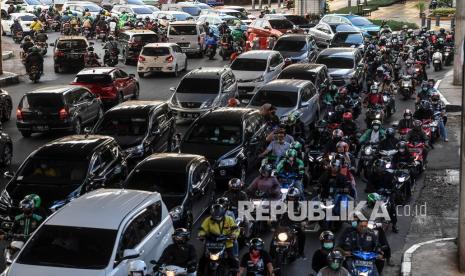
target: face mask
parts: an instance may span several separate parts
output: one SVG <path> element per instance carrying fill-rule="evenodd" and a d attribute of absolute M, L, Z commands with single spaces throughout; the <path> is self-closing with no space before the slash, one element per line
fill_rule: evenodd
<path fill-rule="evenodd" d="M 400 153 L 404 153 L 405 151 L 406 150 L 402 148 L 400 149 L 399 150 Z"/>
<path fill-rule="evenodd" d="M 356 228 L 358 224 L 357 221 L 352 221 L 351 224 L 352 227 L 355 228 Z"/>
<path fill-rule="evenodd" d="M 332 249 L 334 245 L 332 242 L 325 242 L 327 243 L 323 243 L 323 248 L 326 249 Z"/>
<path fill-rule="evenodd" d="M 411 116 L 405 116 L 405 119 L 410 120 L 411 118 Z"/>
<path fill-rule="evenodd" d="M 373 125 L 373 130 L 377 131 L 378 129 L 379 131 L 379 126 L 375 125 L 374 127 Z"/>
<path fill-rule="evenodd" d="M 330 266 L 330 268 L 334 270 L 338 270 L 340 266 L 340 264 L 338 263 L 331 263 Z"/>

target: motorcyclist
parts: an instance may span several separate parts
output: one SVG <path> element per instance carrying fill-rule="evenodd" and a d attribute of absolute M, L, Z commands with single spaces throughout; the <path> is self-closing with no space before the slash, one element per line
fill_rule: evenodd
<path fill-rule="evenodd" d="M 236 178 L 232 178 L 228 183 L 228 189 L 222 196 L 228 199 L 232 210 L 234 213 L 236 218 L 238 216 L 237 211 L 239 205 L 239 201 L 247 201 L 248 199 L 247 193 L 242 190 L 243 184 L 243 183 L 240 179 Z"/>
<path fill-rule="evenodd" d="M 94 52 L 94 48 L 92 47 L 88 47 L 87 50 L 87 52 L 85 56 L 85 64 L 88 66 L 94 67 L 95 66 L 101 66 L 99 62 L 99 58 L 97 54 Z"/>
<path fill-rule="evenodd" d="M 281 197 L 280 184 L 276 177 L 272 175 L 273 167 L 269 164 L 263 164 L 259 170 L 260 175 L 255 178 L 250 185 L 246 189 L 247 194 L 251 197 L 256 197 L 257 193 L 262 194 L 267 198 L 274 199 L 278 199 Z"/>
<path fill-rule="evenodd" d="M 404 163 L 408 165 L 413 165 L 414 163 L 414 158 L 409 151 L 408 147 L 407 142 L 403 141 L 400 141 L 397 146 L 397 153 L 393 155 L 393 157 L 391 161 L 391 167 L 395 170 L 400 168 L 399 165 L 403 163 Z M 404 185 L 405 190 L 407 198 L 411 198 L 411 187 L 410 182 L 406 182 L 406 185 Z M 412 169 L 409 169 L 411 178 L 415 178 L 415 176 L 412 172 Z"/>
<path fill-rule="evenodd" d="M 418 109 L 414 112 L 413 117 L 414 119 L 421 120 L 428 120 L 432 119 L 433 114 L 434 114 L 430 101 L 426 100 L 422 100 L 419 105 Z"/>
<path fill-rule="evenodd" d="M 312 259 L 312 269 L 316 272 L 320 271 L 323 268 L 329 265 L 327 258 L 328 254 L 334 249 L 335 245 L 335 236 L 332 232 L 327 230 L 322 232 L 319 237 L 321 248 L 317 249 L 314 253 Z"/>
<path fill-rule="evenodd" d="M 342 253 L 338 250 L 332 250 L 327 256 L 327 258 L 328 266 L 327 266 L 323 268 L 318 272 L 317 276 L 349 276 L 351 275 L 347 269 L 343 267 L 344 257 Z"/>
<path fill-rule="evenodd" d="M 37 33 L 41 30 L 43 29 L 43 26 L 42 22 L 39 21 L 38 18 L 34 18 L 34 19 L 30 26 L 31 30 L 35 33 Z"/>
<path fill-rule="evenodd" d="M 32 47 L 34 46 L 34 44 L 30 36 L 28 35 L 27 37 L 26 35 L 23 41 L 23 42 L 20 47 L 23 49 L 23 55 L 26 57 Z"/>
<path fill-rule="evenodd" d="M 258 158 L 262 158 L 270 154 L 270 160 L 274 161 L 277 164 L 281 158 L 285 156 L 286 151 L 290 148 L 290 143 L 286 142 L 285 139 L 285 132 L 284 130 L 280 130 L 276 135 L 276 139 L 270 142 L 265 151 L 260 154 Z"/>
<path fill-rule="evenodd" d="M 296 149 L 288 149 L 286 152 L 285 157 L 278 163 L 276 171 L 280 177 L 283 176 L 293 175 L 295 179 L 294 186 L 298 188 L 301 191 L 303 191 L 303 186 L 302 181 L 305 173 L 305 169 L 304 162 L 299 158 Z"/>
<path fill-rule="evenodd" d="M 117 44 L 114 40 L 114 37 L 110 35 L 107 40 L 108 40 L 105 44 L 103 48 L 104 49 L 106 50 L 104 56 L 104 61 L 109 59 L 111 57 L 112 53 L 116 53 L 117 56 L 119 53 L 118 45 Z"/>
<path fill-rule="evenodd" d="M 277 108 L 271 104 L 267 103 L 266 103 L 262 105 L 260 109 L 260 113 L 263 117 L 268 128 L 269 129 L 273 129 L 280 124 L 279 118 L 276 114 L 276 112 Z"/>
<path fill-rule="evenodd" d="M 431 105 L 434 113 L 435 112 L 440 112 L 440 119 L 438 120 L 438 124 L 440 135 L 444 142 L 448 142 L 447 130 L 445 126 L 447 122 L 446 107 L 445 103 L 440 99 L 440 96 L 438 92 L 433 92 L 431 96 Z"/>
<path fill-rule="evenodd" d="M 19 19 L 17 18 L 15 18 L 13 23 L 10 28 L 11 29 L 11 33 L 12 33 L 14 37 L 16 33 L 24 31 L 23 30 L 21 24 L 19 23 Z"/>
<path fill-rule="evenodd" d="M 399 141 L 395 136 L 396 131 L 392 128 L 387 128 L 385 132 L 385 139 L 382 140 L 379 145 L 379 149 L 389 151 L 387 150 L 392 150 L 396 149 L 397 145 L 397 144 Z"/>
<path fill-rule="evenodd" d="M 158 261 L 158 265 L 163 265 L 176 266 L 182 268 L 186 268 L 189 276 L 194 276 L 197 266 L 197 257 L 196 250 L 192 244 L 188 243 L 191 233 L 187 229 L 183 228 L 177 228 L 172 235 L 172 239 L 173 243 L 167 246 L 164 250 L 159 260 Z M 154 267 L 154 271 L 158 270 L 158 268 Z"/>
<path fill-rule="evenodd" d="M 429 138 L 426 133 L 422 130 L 422 122 L 419 120 L 415 120 L 413 123 L 413 128 L 408 133 L 406 137 L 406 140 L 410 143 L 414 143 L 412 144 L 419 143 L 423 143 L 426 145 L 423 149 L 423 159 L 425 163 L 427 162 L 428 150 L 425 148 L 428 146 L 429 142 Z"/>
<path fill-rule="evenodd" d="M 444 28 L 440 28 L 439 33 L 437 35 L 438 38 L 443 38 L 445 39 L 447 35 L 445 30 Z"/>
<path fill-rule="evenodd" d="M 17 215 L 14 219 L 13 225 L 11 230 L 11 234 L 15 235 L 23 235 L 24 240 L 27 240 L 34 231 L 39 227 L 42 222 L 44 218 L 35 212 L 35 201 L 27 196 L 20 202 L 20 208 L 22 212 L 21 214 Z M 5 234 L 1 234 L 0 239 L 5 239 Z"/>
<path fill-rule="evenodd" d="M 234 257 L 233 246 L 234 240 L 236 240 L 240 233 L 235 221 L 231 217 L 226 215 L 226 210 L 222 205 L 218 204 L 213 204 L 210 209 L 210 215 L 203 221 L 199 230 L 198 235 L 199 239 L 207 239 L 212 236 L 219 236 L 223 235 L 229 238 L 225 243 L 226 251 L 229 264 L 232 269 L 237 269 L 239 265 L 238 260 Z M 204 271 L 205 266 L 207 261 L 204 253 L 199 262 L 199 271 Z"/>
<path fill-rule="evenodd" d="M 44 61 L 43 57 L 40 52 L 39 48 L 38 48 L 35 46 L 34 46 L 30 48 L 30 53 L 26 56 L 25 63 L 26 70 L 29 75 L 30 69 L 31 69 L 33 65 L 35 65 L 39 67 L 39 73 L 42 74 L 43 72 L 43 65 Z"/>
<path fill-rule="evenodd" d="M 362 86 L 359 85 L 357 79 L 354 77 L 353 76 L 350 80 L 350 82 L 347 86 L 346 84 L 346 88 L 348 91 L 349 95 L 353 96 L 358 95 L 362 92 Z"/>
<path fill-rule="evenodd" d="M 379 89 L 377 85 L 375 84 L 374 84 L 370 87 L 370 91 L 366 96 L 363 102 L 365 106 L 371 107 L 377 105 L 382 105 L 384 104 L 384 100 L 382 94 L 379 93 Z"/>
<path fill-rule="evenodd" d="M 383 140 L 384 140 L 386 136 L 385 134 L 385 130 L 382 128 L 381 123 L 379 120 L 373 120 L 371 125 L 371 129 L 367 129 L 361 137 L 360 136 L 359 142 L 360 144 L 371 143 L 378 143 Z"/>
<path fill-rule="evenodd" d="M 41 30 L 36 34 L 35 39 L 36 42 L 41 42 L 46 43 L 48 39 L 48 37 L 44 30 L 43 29 Z"/>
<path fill-rule="evenodd" d="M 12 3 L 11 2 L 8 8 L 7 12 L 10 16 L 13 12 L 14 14 L 16 10 L 14 4 Z"/>
<path fill-rule="evenodd" d="M 384 81 L 383 82 L 379 88 L 380 92 L 385 93 L 383 92 L 388 92 L 391 96 L 395 96 L 393 95 L 397 94 L 397 87 L 392 81 L 392 80 L 391 76 L 388 75 L 384 77 Z"/>
<path fill-rule="evenodd" d="M 333 195 L 331 193 L 331 188 L 338 189 L 345 189 L 349 190 L 352 196 L 355 196 L 355 192 L 353 191 L 353 187 L 351 182 L 345 175 L 341 173 L 342 161 L 335 159 L 330 161 L 329 167 L 320 177 L 318 181 L 320 186 L 321 194 L 322 199 L 326 199 Z"/>
<path fill-rule="evenodd" d="M 379 203 L 384 204 L 383 199 L 381 195 L 377 193 L 370 193 L 367 197 L 367 203 L 364 207 L 362 211 L 362 212 L 367 219 L 370 219 L 376 203 L 381 204 Z M 386 206 L 386 211 L 388 212 L 390 219 L 390 221 L 389 221 L 392 225 L 392 230 L 394 233 L 398 233 L 399 228 L 397 226 L 397 218 L 396 205 L 394 204 L 388 204 L 390 205 Z M 386 258 L 388 258 L 387 255 Z M 384 235 L 384 230 L 383 233 Z"/>
<path fill-rule="evenodd" d="M 243 47 L 247 38 L 246 37 L 244 32 L 241 28 L 241 26 L 239 22 L 235 27 L 231 34 L 234 42 L 237 42 Z"/>
<path fill-rule="evenodd" d="M 331 139 L 326 143 L 324 149 L 322 150 L 326 153 L 329 153 L 336 152 L 336 148 L 337 144 L 341 141 L 344 136 L 344 132 L 340 129 L 336 129 L 334 130 L 333 130 Z"/>
<path fill-rule="evenodd" d="M 403 117 L 404 118 L 400 120 L 398 126 L 399 129 L 412 129 L 413 127 L 413 120 L 414 122 L 412 111 L 411 113 L 410 109 L 406 109 L 404 112 Z"/>
<path fill-rule="evenodd" d="M 340 129 L 343 131 L 344 135 L 351 137 L 355 137 L 358 131 L 358 128 L 356 123 L 354 122 L 353 117 L 351 112 L 345 112 L 343 115 L 343 121 L 340 126 Z"/>
<path fill-rule="evenodd" d="M 316 128 L 311 132 L 309 138 L 306 140 L 309 142 L 308 146 L 314 149 L 318 149 L 322 146 L 326 145 L 331 138 L 332 134 L 327 127 L 328 125 L 327 121 L 323 120 L 319 120 L 316 124 Z"/>
<path fill-rule="evenodd" d="M 252 238 L 249 243 L 249 252 L 243 255 L 242 260 L 241 258 L 240 267 L 237 276 L 248 275 L 265 275 L 274 276 L 272 260 L 269 254 L 264 249 L 264 243 L 262 239 L 258 238 Z"/>
<path fill-rule="evenodd" d="M 218 30 L 220 35 L 221 36 L 225 34 L 230 30 L 228 25 L 226 21 L 224 21 L 218 26 Z"/>

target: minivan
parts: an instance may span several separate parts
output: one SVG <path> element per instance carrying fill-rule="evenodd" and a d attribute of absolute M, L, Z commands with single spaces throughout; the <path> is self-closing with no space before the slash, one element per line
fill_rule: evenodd
<path fill-rule="evenodd" d="M 203 26 L 195 22 L 189 21 L 178 21 L 174 22 L 170 22 L 168 26 L 167 36 L 169 42 L 173 43 L 177 43 L 181 48 L 182 52 L 189 54 L 197 54 L 201 56 L 203 52 L 204 45 L 205 31 Z"/>

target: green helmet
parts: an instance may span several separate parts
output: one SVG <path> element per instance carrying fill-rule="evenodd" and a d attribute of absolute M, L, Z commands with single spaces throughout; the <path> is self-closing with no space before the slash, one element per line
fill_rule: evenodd
<path fill-rule="evenodd" d="M 300 151 L 302 148 L 302 144 L 300 142 L 296 141 L 295 141 L 290 144 L 290 148 L 296 150 L 296 151 Z"/>
<path fill-rule="evenodd" d="M 286 153 L 286 157 L 289 158 L 291 157 L 296 158 L 297 156 L 297 151 L 294 149 L 291 148 L 287 150 Z"/>
<path fill-rule="evenodd" d="M 41 200 L 40 196 L 39 196 L 36 194 L 28 194 L 30 195 L 26 195 L 24 199 L 31 200 L 34 202 L 34 208 L 39 208 L 41 204 Z"/>
<path fill-rule="evenodd" d="M 32 46 L 30 50 L 31 52 L 32 53 L 38 53 L 39 51 L 38 47 L 34 46 L 33 47 Z"/>
<path fill-rule="evenodd" d="M 380 201 L 382 199 L 381 195 L 380 195 L 377 193 L 370 193 L 369 195 L 368 193 L 367 200 L 369 204 L 373 204 L 373 205 L 377 202 L 375 201 Z"/>

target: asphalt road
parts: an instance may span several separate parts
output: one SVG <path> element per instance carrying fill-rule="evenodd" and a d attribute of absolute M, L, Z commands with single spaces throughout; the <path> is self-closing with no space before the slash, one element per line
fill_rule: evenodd
<path fill-rule="evenodd" d="M 16 128 L 15 121 L 15 110 L 21 97 L 25 92 L 48 86 L 67 84 L 71 82 L 75 75 L 74 73 L 64 74 L 54 74 L 53 69 L 52 47 L 49 47 L 49 51 L 45 59 L 45 73 L 38 84 L 34 84 L 26 77 L 21 77 L 21 82 L 17 85 L 6 87 L 13 100 L 13 110 L 12 119 L 3 125 L 3 129 L 10 135 L 14 142 L 14 151 L 13 162 L 11 170 L 17 168 L 27 157 L 32 152 L 40 146 L 54 139 L 66 135 L 66 133 L 34 134 L 29 138 L 23 138 Z M 169 88 L 176 86 L 182 76 L 175 78 L 168 76 L 159 75 L 157 76 L 150 76 L 140 80 L 140 99 L 149 100 L 167 100 L 171 95 Z M 305 275 L 311 272 L 311 257 L 316 249 L 320 246 L 317 234 L 307 234 L 306 251 L 307 259 L 298 259 L 287 267 L 285 275 Z M 399 217 L 400 232 L 396 235 L 389 231 L 387 234 L 393 252 L 399 252 L 403 250 L 404 242 L 412 218 L 411 216 Z M 205 58 L 195 58 L 189 59 L 189 70 L 196 68 L 208 66 L 223 66 L 227 64 L 218 57 L 216 60 L 209 60 Z M 409 108 L 414 109 L 413 100 L 407 101 L 397 100 L 397 112 L 390 121 L 386 122 L 389 124 L 399 119 L 404 109 Z M 436 160 L 447 167 L 447 158 L 434 153 L 430 155 L 430 164 L 435 164 Z M 366 195 L 363 191 L 366 185 L 362 180 L 358 179 L 357 183 L 359 195 L 359 199 L 365 199 Z M 135 66 L 126 66 L 121 63 L 117 65 L 128 73 L 136 73 Z M 103 54 L 101 42 L 96 42 L 94 46 L 98 55 L 103 58 Z M 445 71 L 437 73 L 430 73 L 430 77 L 437 79 L 441 78 Z M 56 32 L 49 35 L 49 43 L 55 41 L 58 35 Z M 423 179 L 421 176 L 417 183 L 416 198 L 419 189 L 423 184 Z M 271 234 L 267 234 L 264 238 L 269 245 Z M 360 125 L 363 129 L 365 125 L 362 121 L 364 118 L 363 114 L 360 119 Z M 197 241 L 193 242 L 201 249 L 201 244 Z M 393 272 L 386 272 L 385 275 L 394 275 Z M 4 36 L 4 40 L 9 41 L 12 39 Z M 14 62 L 19 64 L 19 60 L 14 60 Z M 0 182 L 5 183 L 5 179 Z"/>

